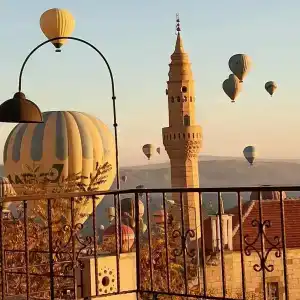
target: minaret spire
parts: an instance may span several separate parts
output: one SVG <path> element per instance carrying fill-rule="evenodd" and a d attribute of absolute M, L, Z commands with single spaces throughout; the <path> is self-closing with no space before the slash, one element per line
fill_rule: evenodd
<path fill-rule="evenodd" d="M 181 26 L 178 12 L 176 15 L 176 33 L 175 33 L 177 36 L 175 48 L 174 54 L 184 54 L 183 42 L 182 41 L 180 33 L 181 31 Z"/>
<path fill-rule="evenodd" d="M 176 34 L 175 32 L 176 35 L 180 34 L 181 29 L 180 24 L 179 12 L 178 14 L 177 12 L 176 17 Z"/>

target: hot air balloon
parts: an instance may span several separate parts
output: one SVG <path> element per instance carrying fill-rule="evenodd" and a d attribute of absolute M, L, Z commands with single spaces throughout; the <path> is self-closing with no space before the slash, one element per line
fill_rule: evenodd
<path fill-rule="evenodd" d="M 127 226 L 123 224 L 121 226 L 121 251 L 124 252 L 130 252 L 132 247 L 134 243 L 135 237 L 134 231 L 128 226 Z M 116 227 L 115 225 L 111 225 L 104 231 L 103 236 L 103 248 L 107 251 L 111 253 L 115 253 L 116 251 Z"/>
<path fill-rule="evenodd" d="M 253 163 L 255 159 L 256 155 L 255 148 L 254 146 L 248 146 L 244 148 L 243 152 L 244 156 L 251 166 L 252 164 L 253 166 Z"/>
<path fill-rule="evenodd" d="M 242 83 L 244 79 L 249 72 L 251 68 L 251 60 L 249 56 L 245 54 L 235 54 L 230 58 L 228 63 L 229 67 L 233 74 L 235 74 Z"/>
<path fill-rule="evenodd" d="M 273 81 L 268 81 L 267 83 L 266 81 L 265 87 L 266 91 L 272 96 L 273 94 L 277 88 L 277 84 Z"/>
<path fill-rule="evenodd" d="M 224 91 L 227 95 L 232 101 L 230 102 L 235 102 L 236 97 L 238 96 L 241 91 L 242 87 L 242 86 L 239 80 L 234 74 L 230 74 L 228 78 L 229 79 L 224 80 L 223 84 L 222 85 Z"/>
<path fill-rule="evenodd" d="M 123 175 L 121 178 L 124 183 L 126 183 L 126 182 L 128 178 L 126 175 Z"/>
<path fill-rule="evenodd" d="M 130 215 L 135 221 L 135 199 L 131 198 L 125 198 L 121 200 L 121 215 L 125 217 L 128 215 L 126 214 Z M 142 201 L 140 199 L 139 201 L 139 219 L 143 219 L 142 218 L 144 214 L 144 205 Z"/>
<path fill-rule="evenodd" d="M 53 9 L 48 10 L 41 15 L 40 20 L 40 27 L 45 36 L 49 39 L 60 37 L 67 37 L 71 36 L 71 35 L 74 30 L 75 26 L 75 22 L 74 18 L 70 12 L 64 9 L 53 8 Z M 60 52 L 62 45 L 66 43 L 67 39 L 59 39 L 51 42 L 56 47 L 56 52 Z"/>
<path fill-rule="evenodd" d="M 145 144 L 142 148 L 142 150 L 145 155 L 148 159 L 149 161 L 154 153 L 154 151 L 155 147 L 151 144 Z"/>
<path fill-rule="evenodd" d="M 161 152 L 161 150 L 159 146 L 156 150 L 159 155 Z"/>
<path fill-rule="evenodd" d="M 79 181 L 84 184 L 89 185 L 91 181 L 90 174 L 94 172 L 97 164 L 102 165 L 108 162 L 111 166 L 111 170 L 107 173 L 106 181 L 98 187 L 102 190 L 108 190 L 113 182 L 116 173 L 115 154 L 115 148 L 113 136 L 105 124 L 96 118 L 85 113 L 69 111 L 51 111 L 43 113 L 43 117 L 44 123 L 18 124 L 10 133 L 4 146 L 3 157 L 5 173 L 18 194 L 23 194 L 28 191 L 28 187 L 26 179 L 24 175 L 24 165 L 30 166 L 34 165 L 33 170 L 37 176 L 49 179 L 45 188 L 47 192 L 51 192 L 66 178 L 71 177 L 78 173 L 83 176 Z M 92 201 L 88 201 L 88 204 L 78 208 L 78 213 L 86 215 L 92 213 L 93 208 Z M 34 208 L 34 201 L 28 201 L 28 209 Z M 87 216 L 76 219 L 77 222 L 85 221 Z M 99 204 L 103 197 L 98 197 L 95 205 Z"/>

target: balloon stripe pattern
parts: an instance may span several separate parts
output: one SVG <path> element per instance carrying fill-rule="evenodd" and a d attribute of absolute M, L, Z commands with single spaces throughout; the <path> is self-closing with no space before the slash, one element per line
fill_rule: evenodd
<path fill-rule="evenodd" d="M 114 179 L 116 173 L 115 148 L 113 136 L 105 124 L 96 118 L 85 113 L 70 111 L 52 111 L 43 113 L 43 117 L 44 123 L 30 124 L 18 124 L 9 135 L 5 143 L 3 156 L 5 172 L 13 184 L 18 194 L 23 192 L 23 186 L 20 180 L 25 165 L 32 166 L 34 164 L 40 166 L 39 172 L 44 174 L 53 173 L 50 175 L 50 183 L 57 184 L 61 178 L 78 173 L 89 178 L 81 180 L 88 185 L 90 175 L 95 169 L 97 162 L 101 165 L 108 162 L 112 167 L 106 182 L 101 187 L 102 190 L 109 189 Z"/>

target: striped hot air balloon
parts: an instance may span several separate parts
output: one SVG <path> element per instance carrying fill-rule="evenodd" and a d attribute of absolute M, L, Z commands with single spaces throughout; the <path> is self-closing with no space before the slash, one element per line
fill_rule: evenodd
<path fill-rule="evenodd" d="M 4 155 L 3 159 L 6 176 L 9 178 L 18 194 L 24 193 L 24 183 L 22 174 L 29 171 L 25 168 L 26 165 L 38 169 L 38 173 L 43 176 L 47 176 L 51 190 L 62 179 L 80 172 L 82 176 L 86 176 L 86 179 L 81 179 L 85 184 L 89 184 L 90 179 L 90 175 L 95 169 L 97 163 L 101 165 L 108 163 L 112 166 L 112 170 L 108 174 L 106 182 L 100 185 L 101 190 L 105 190 L 109 189 L 114 179 L 116 173 L 115 158 L 115 149 L 113 136 L 105 124 L 93 116 L 81 112 L 65 111 L 51 111 L 43 113 L 44 123 L 32 124 L 18 124 L 10 133 L 6 141 L 4 148 Z M 81 210 L 80 213 L 87 214 L 92 212 L 92 203 Z M 102 200 L 99 198 L 98 203 Z"/>

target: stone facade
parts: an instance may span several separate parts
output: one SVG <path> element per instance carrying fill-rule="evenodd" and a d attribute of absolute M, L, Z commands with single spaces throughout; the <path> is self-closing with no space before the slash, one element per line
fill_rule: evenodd
<path fill-rule="evenodd" d="M 170 159 L 171 165 L 171 181 L 172 187 L 199 187 L 198 164 L 198 156 L 202 146 L 202 128 L 196 123 L 195 112 L 195 99 L 194 82 L 190 62 L 187 54 L 184 50 L 181 36 L 178 30 L 175 50 L 171 57 L 171 62 L 169 65 L 169 78 L 166 93 L 168 97 L 169 126 L 162 129 L 163 143 Z M 184 218 L 186 227 L 192 229 L 197 229 L 197 235 L 200 236 L 199 197 L 198 193 L 182 193 L 182 199 L 183 203 L 186 208 Z M 178 206 L 181 201 L 179 193 L 173 193 L 173 199 Z M 173 215 L 176 216 L 176 210 Z M 179 23 L 177 28 L 179 29 Z"/>
<path fill-rule="evenodd" d="M 227 297 L 242 298 L 242 279 L 241 254 L 237 251 L 224 251 L 224 268 L 225 270 Z M 249 299 L 263 299 L 262 295 L 263 291 L 263 271 L 257 272 L 252 268 L 256 264 L 260 265 L 260 261 L 255 251 L 249 256 L 244 255 L 245 277 L 246 294 Z M 289 299 L 300 299 L 300 249 L 287 249 L 287 267 L 289 294 Z M 265 271 L 266 283 L 266 291 L 271 283 L 278 284 L 279 294 L 279 299 L 281 300 L 285 299 L 284 283 L 284 267 L 282 254 L 280 258 L 276 257 L 274 250 L 268 255 L 267 266 L 274 265 L 274 270 L 271 272 Z M 216 266 L 207 266 L 206 270 L 207 286 L 208 293 L 213 296 L 222 296 L 222 276 L 221 265 Z"/>

